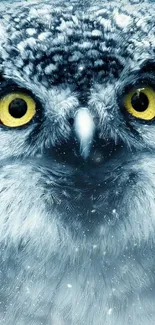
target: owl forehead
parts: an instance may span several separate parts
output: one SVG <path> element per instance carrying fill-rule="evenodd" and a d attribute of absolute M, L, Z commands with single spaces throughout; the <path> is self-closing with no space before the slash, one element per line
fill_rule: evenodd
<path fill-rule="evenodd" d="M 30 79 L 37 78 L 39 82 L 43 80 L 50 84 L 58 84 L 66 81 L 71 84 L 75 82 L 78 85 L 86 85 L 95 77 L 102 82 L 103 78 L 111 76 L 117 77 L 129 60 L 135 62 L 137 58 L 141 55 L 145 57 L 145 53 L 149 54 L 150 44 L 147 38 L 149 19 L 144 21 L 140 12 L 138 17 L 125 9 L 111 6 L 101 7 L 91 7 L 87 12 L 83 13 L 72 6 L 54 8 L 49 5 L 43 5 L 45 6 L 18 8 L 17 12 L 10 13 L 5 19 L 10 21 L 7 31 L 8 38 L 4 45 L 4 60 L 6 65 L 12 63 L 14 68 L 20 69 L 21 74 L 26 72 Z M 2 52 L 2 63 L 3 61 L 3 50 Z M 142 36 L 144 41 L 141 42 Z"/>

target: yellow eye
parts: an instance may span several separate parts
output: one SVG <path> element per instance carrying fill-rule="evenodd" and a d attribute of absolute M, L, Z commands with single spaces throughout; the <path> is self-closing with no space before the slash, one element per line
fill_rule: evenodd
<path fill-rule="evenodd" d="M 125 97 L 124 101 L 124 105 L 127 111 L 132 115 L 140 119 L 147 120 L 152 120 L 155 116 L 155 91 L 150 87 L 143 87 L 145 88 L 141 88 L 135 89 L 129 92 Z"/>
<path fill-rule="evenodd" d="M 0 100 L 0 122 L 6 126 L 11 127 L 17 127 L 26 124 L 32 119 L 36 112 L 36 104 L 34 100 L 28 95 L 23 93 L 17 93 L 19 92 L 15 93 L 12 93 L 8 94 L 2 98 Z"/>

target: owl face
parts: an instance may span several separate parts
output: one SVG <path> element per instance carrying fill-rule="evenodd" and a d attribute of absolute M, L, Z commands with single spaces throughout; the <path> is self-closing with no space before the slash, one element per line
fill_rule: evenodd
<path fill-rule="evenodd" d="M 0 90 L 0 138 L 1 163 L 14 159 L 28 163 L 32 162 L 37 166 L 45 167 L 49 170 L 57 170 L 63 184 L 70 184 L 69 195 L 71 199 L 74 183 L 74 190 L 79 189 L 88 193 L 85 199 L 92 196 L 92 189 L 97 192 L 96 198 L 100 201 L 100 195 L 106 192 L 106 198 L 113 197 L 115 191 L 116 196 L 134 179 L 138 169 L 137 165 L 147 153 L 151 155 L 155 147 L 154 117 L 155 87 L 154 71 L 155 67 L 153 59 L 154 51 L 154 18 L 151 14 L 152 7 L 145 8 L 145 21 L 143 17 L 143 9 L 137 10 L 140 6 L 127 4 L 121 5 L 115 3 L 103 5 L 103 2 L 96 5 L 85 7 L 84 11 L 75 4 L 67 4 L 58 6 L 45 2 L 37 5 L 33 4 L 17 5 L 15 10 L 8 8 L 7 13 L 1 14 L 0 57 L 0 69 L 1 73 Z M 74 200 L 79 200 L 80 210 L 84 209 L 85 204 L 80 201 L 81 196 L 77 197 L 77 192 Z M 86 210 L 93 210 L 90 200 L 86 206 Z M 118 178 L 120 183 L 117 182 L 118 192 L 113 184 Z"/>
<path fill-rule="evenodd" d="M 75 325 L 128 324 L 154 324 L 154 270 L 155 216 L 155 73 L 154 51 L 155 47 L 155 4 L 139 0 L 139 4 L 134 0 L 115 1 L 99 0 L 93 1 L 73 0 L 57 1 L 47 0 L 15 1 L 10 5 L 11 0 L 0 3 L 0 248 L 0 280 L 0 324 L 48 324 Z"/>

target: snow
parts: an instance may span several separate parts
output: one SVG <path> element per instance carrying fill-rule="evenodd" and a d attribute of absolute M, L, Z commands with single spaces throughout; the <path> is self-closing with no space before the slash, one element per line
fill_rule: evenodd
<path fill-rule="evenodd" d="M 110 315 L 112 314 L 113 310 L 112 308 L 109 308 L 107 314 Z"/>
<path fill-rule="evenodd" d="M 71 284 L 67 284 L 68 289 L 69 288 L 72 288 L 72 285 Z"/>

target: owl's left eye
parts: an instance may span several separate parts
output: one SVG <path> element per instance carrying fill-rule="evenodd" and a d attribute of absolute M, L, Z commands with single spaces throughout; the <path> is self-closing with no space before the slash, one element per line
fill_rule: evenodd
<path fill-rule="evenodd" d="M 16 127 L 24 125 L 31 121 L 34 116 L 36 112 L 36 104 L 32 97 L 26 94 L 18 92 L 14 92 L 6 95 L 0 99 L 0 122 L 4 125 L 10 127 Z"/>
<path fill-rule="evenodd" d="M 139 88 L 131 90 L 125 97 L 124 100 L 124 106 L 127 111 L 132 115 L 137 118 L 145 120 L 153 120 L 151 119 L 155 118 L 155 91 L 153 88 L 149 87 L 142 87 L 144 88 Z"/>

